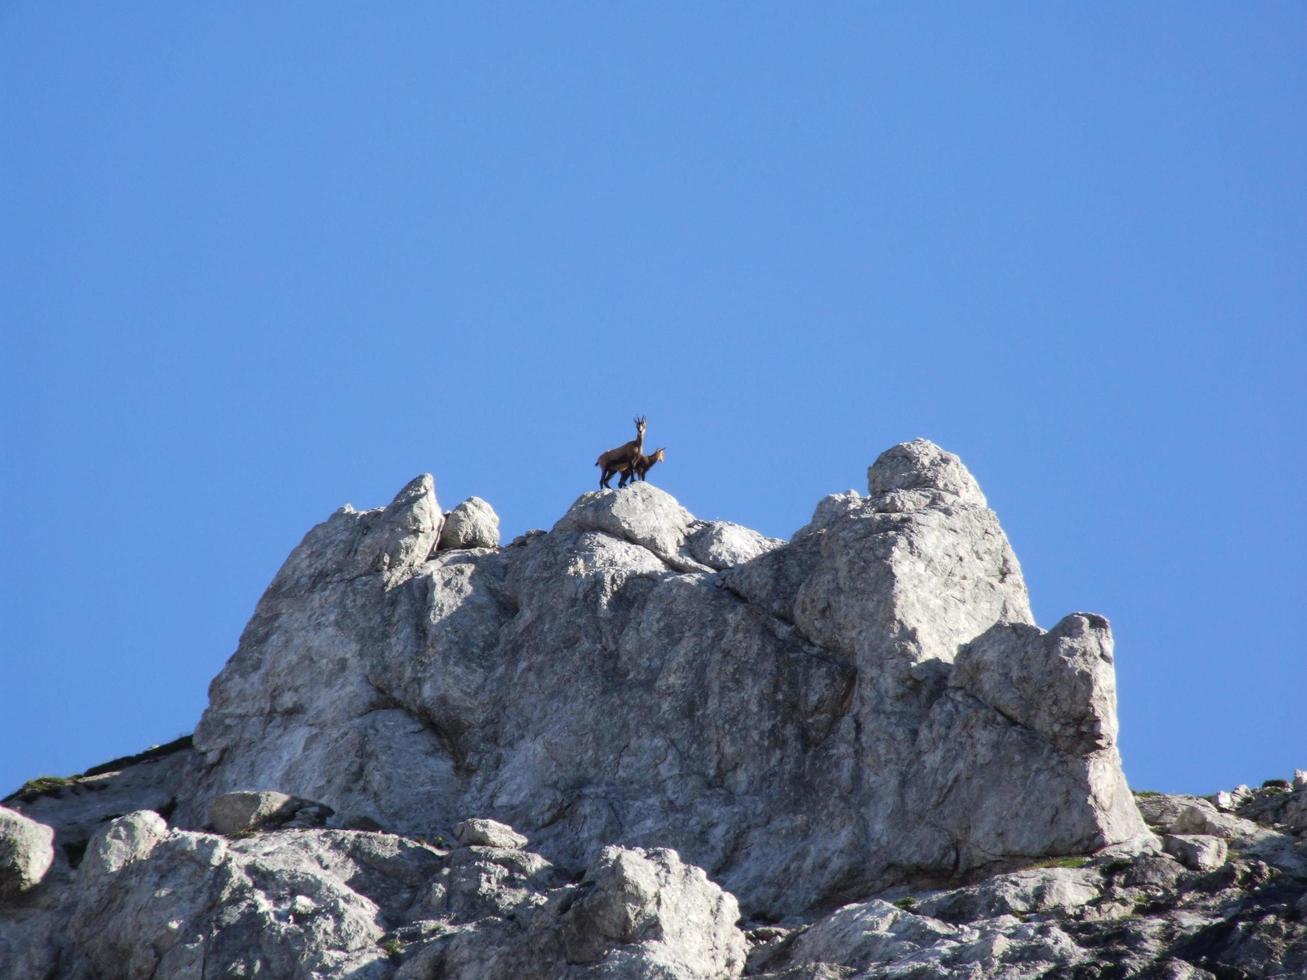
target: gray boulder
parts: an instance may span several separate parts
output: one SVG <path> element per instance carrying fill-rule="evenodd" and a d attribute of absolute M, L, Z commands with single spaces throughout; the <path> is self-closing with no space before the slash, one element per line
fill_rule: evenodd
<path fill-rule="evenodd" d="M 473 496 L 456 506 L 445 518 L 438 545 L 438 549 L 497 548 L 500 542 L 499 517 L 490 505 L 479 497 Z"/>
<path fill-rule="evenodd" d="M 673 980 L 739 976 L 746 952 L 736 900 L 673 852 L 605 847 L 578 883 L 570 884 L 540 855 L 521 849 L 522 836 L 493 821 L 471 820 L 459 824 L 466 844 L 450 852 L 389 834 L 327 830 L 273 830 L 234 838 L 172 829 L 154 812 L 139 811 L 114 819 L 94 833 L 75 877 L 66 874 L 46 904 L 0 913 L 0 976 L 83 980 L 98 976 L 151 980 L 263 975 L 299 980 L 346 976 L 363 980 L 434 976 L 500 978 L 664 977 Z"/>
<path fill-rule="evenodd" d="M 123 816 L 112 821 L 95 834 L 90 843 L 82 863 L 86 875 L 98 878 L 110 875 L 131 864 L 149 857 L 156 845 L 168 836 L 167 822 L 159 815 L 151 811 L 138 811 Z"/>
<path fill-rule="evenodd" d="M 685 865 L 673 852 L 605 847 L 576 884 L 561 884 L 537 854 L 473 846 L 456 851 L 450 856 L 463 870 L 450 876 L 451 888 L 460 896 L 449 907 L 452 918 L 422 926 L 413 945 L 406 949 L 394 980 L 425 980 L 432 977 L 471 978 L 478 980 L 581 980 L 585 978 L 692 980 L 738 977 L 745 963 L 745 937 L 734 924 L 739 910 L 733 898 L 707 879 L 702 870 Z M 496 861 L 511 872 L 498 878 L 490 867 Z"/>
<path fill-rule="evenodd" d="M 1106 619 L 1090 614 L 1071 614 L 1046 633 L 1024 623 L 997 623 L 960 651 L 948 680 L 948 694 L 937 703 L 925 731 L 943 740 L 948 730 L 966 730 L 977 743 L 990 746 L 985 787 L 965 780 L 965 754 L 940 759 L 961 778 L 943 800 L 915 797 L 922 810 L 966 829 L 965 846 L 976 850 L 963 861 L 968 864 L 982 864 L 983 854 L 1012 855 L 1047 853 L 1083 854 L 1110 843 L 1142 838 L 1145 831 L 1122 772 L 1118 750 L 1112 636 Z M 1039 793 L 1023 793 L 1032 772 L 1038 773 Z M 986 802 L 997 797 L 1007 801 L 1001 808 Z M 1086 796 L 1096 804 L 1086 809 L 1081 802 Z"/>
<path fill-rule="evenodd" d="M 1241 785 L 1232 790 L 1221 790 L 1207 798 L 1220 810 L 1226 812 L 1235 810 L 1251 796 L 1253 791 L 1246 785 Z"/>
<path fill-rule="evenodd" d="M 735 925 L 740 913 L 735 899 L 710 881 L 701 869 L 684 864 L 673 850 L 606 847 L 581 881 L 581 894 L 562 917 L 563 945 L 568 963 L 599 966 L 603 975 L 655 976 L 672 978 L 733 977 L 743 972 L 746 952 L 745 936 Z"/>
<path fill-rule="evenodd" d="M 1219 818 L 1221 811 L 1210 801 L 1197 796 L 1148 793 L 1137 797 L 1137 805 L 1142 818 L 1152 827 L 1162 833 L 1175 832 L 1182 821 L 1190 826 Z"/>
<path fill-rule="evenodd" d="M 643 482 L 630 485 L 623 492 L 600 490 L 583 494 L 554 526 L 553 533 L 561 538 L 571 533 L 598 532 L 640 547 L 659 560 L 669 569 L 677 571 L 712 571 L 709 567 L 695 560 L 687 548 L 687 537 L 698 527 L 694 517 L 672 497 L 651 484 Z"/>
<path fill-rule="evenodd" d="M 55 836 L 52 828 L 28 818 L 8 808 L 0 807 L 0 901 L 19 895 L 38 885 L 49 870 L 54 859 L 53 841 Z"/>
<path fill-rule="evenodd" d="M 1176 817 L 1166 829 L 1175 834 L 1206 835 L 1229 840 L 1251 833 L 1255 833 L 1257 829 L 1254 823 L 1234 815 L 1218 811 L 1215 807 L 1204 800 L 1181 807 Z"/>
<path fill-rule="evenodd" d="M 1117 737 L 1112 640 L 1107 620 L 1095 615 L 1080 613 L 1065 617 L 1047 634 L 1032 625 L 999 623 L 966 646 L 958 657 L 949 684 L 1032 731 L 1060 751 L 1077 755 L 1091 753 L 1113 746 Z"/>
<path fill-rule="evenodd" d="M 1226 862 L 1228 850 L 1226 842 L 1218 837 L 1203 835 L 1190 835 L 1179 834 L 1167 836 L 1164 840 L 1165 852 L 1172 855 L 1186 867 L 1198 871 L 1209 871 L 1219 867 Z"/>
<path fill-rule="evenodd" d="M 429 908 L 435 918 L 447 918 L 460 924 L 489 918 L 513 917 L 544 903 L 548 891 L 562 882 L 552 864 L 538 854 L 520 849 L 474 844 L 455 849 L 450 855 L 448 869 L 432 886 L 429 895 Z"/>
<path fill-rule="evenodd" d="M 276 830 L 238 839 L 170 829 L 158 814 L 142 810 L 113 820 L 93 835 L 81 867 L 52 907 L 13 920 L 0 915 L 0 975 L 83 979 L 100 976 L 139 980 L 181 980 L 225 976 L 271 976 L 293 980 L 346 977 L 362 980 L 423 977 L 577 980 L 584 977 L 642 978 L 654 976 L 677 980 L 738 976 L 743 969 L 745 945 L 735 900 L 671 852 L 605 847 L 579 882 L 570 885 L 537 853 L 472 843 L 451 852 L 393 835 L 334 830 Z M 486 821 L 467 821 L 464 836 L 522 839 L 509 828 Z"/>
<path fill-rule="evenodd" d="M 359 515 L 348 507 L 337 513 L 346 519 L 336 532 L 353 532 L 353 556 L 343 565 L 354 573 L 380 572 L 386 579 L 403 577 L 430 554 L 439 537 L 443 519 L 435 498 L 433 478 L 427 473 L 417 477 L 404 487 L 384 510 Z"/>
<path fill-rule="evenodd" d="M 957 456 L 924 439 L 919 438 L 911 442 L 900 444 L 884 452 L 868 470 L 869 492 L 873 497 L 920 491 L 927 495 L 922 501 L 936 502 L 950 497 L 965 505 L 985 507 L 987 502 L 976 481 Z"/>
<path fill-rule="evenodd" d="M 273 791 L 242 791 L 224 794 L 213 800 L 209 809 L 209 822 L 216 833 L 230 835 L 286 826 L 321 826 L 334 811 L 316 802 Z"/>
<path fill-rule="evenodd" d="M 714 570 L 721 570 L 745 563 L 783 545 L 783 540 L 768 537 L 740 525 L 722 521 L 704 522 L 687 537 L 687 546 L 692 557 L 697 561 Z"/>
<path fill-rule="evenodd" d="M 527 838 L 515 831 L 511 827 L 493 820 L 472 817 L 457 824 L 454 829 L 456 838 L 460 844 L 468 846 L 482 846 L 515 850 L 523 848 L 528 843 Z"/>

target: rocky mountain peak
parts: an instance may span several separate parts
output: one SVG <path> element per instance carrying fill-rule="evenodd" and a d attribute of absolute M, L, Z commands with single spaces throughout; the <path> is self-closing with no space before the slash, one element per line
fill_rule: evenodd
<path fill-rule="evenodd" d="M 868 496 L 851 491 L 823 498 L 809 523 L 784 542 L 728 522 L 700 520 L 651 482 L 582 494 L 553 527 L 499 547 L 498 515 L 479 497 L 442 512 L 430 474 L 411 480 L 384 509 L 344 507 L 308 532 L 277 573 L 219 676 L 192 739 L 50 792 L 15 796 L 0 829 L 5 894 L 54 962 L 93 964 L 103 974 L 128 955 L 133 976 L 197 976 L 195 963 L 299 977 L 735 976 L 745 969 L 745 941 L 734 921 L 820 923 L 751 963 L 853 962 L 868 953 L 867 930 L 916 943 L 969 943 L 956 910 L 1023 903 L 1089 902 L 1103 875 L 1014 879 L 990 895 L 932 899 L 932 919 L 872 897 L 906 889 L 956 887 L 1053 856 L 1136 853 L 1158 847 L 1125 783 L 1118 754 L 1113 639 L 1105 617 L 1074 612 L 1045 632 L 1034 623 L 1020 566 L 976 481 L 957 457 L 922 439 L 889 448 L 868 468 Z M 1219 852 L 1177 826 L 1175 851 L 1194 863 Z M 158 916 L 181 926 L 136 947 Z M 12 950 L 0 915 L 0 966 L 19 962 Z M 376 951 L 378 942 L 412 949 L 401 961 Z M 759 951 L 787 931 L 757 932 Z M 294 929 L 314 920 L 325 924 L 308 939 Z"/>
<path fill-rule="evenodd" d="M 502 820 L 525 833 L 552 862 L 580 868 L 602 843 L 674 848 L 755 909 L 783 915 L 921 875 L 957 873 L 1015 857 L 1102 847 L 1143 832 L 1118 767 L 1110 629 L 1096 618 L 1086 639 L 1065 623 L 1047 635 L 1034 627 L 1018 563 L 974 480 L 955 456 L 921 439 L 887 450 L 869 469 L 871 496 L 841 495 L 788 544 L 723 522 L 699 521 L 670 495 L 648 482 L 583 494 L 550 530 L 504 548 L 442 548 L 442 518 L 430 476 L 412 480 L 383 511 L 339 512 L 306 536 L 261 602 L 195 733 L 198 790 L 179 808 L 179 820 L 199 827 L 216 795 L 252 788 L 276 789 L 406 833 L 434 833 L 473 813 Z"/>

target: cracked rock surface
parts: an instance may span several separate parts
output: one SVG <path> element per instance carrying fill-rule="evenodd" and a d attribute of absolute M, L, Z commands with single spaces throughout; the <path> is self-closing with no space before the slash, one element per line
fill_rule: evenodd
<path fill-rule="evenodd" d="M 435 550 L 443 519 L 429 476 L 412 481 L 384 511 L 342 510 L 307 534 L 262 598 L 233 658 L 211 685 L 209 707 L 195 733 L 197 789 L 177 810 L 180 825 L 202 827 L 210 798 L 233 791 L 276 789 L 403 833 L 444 833 L 468 812 L 511 824 L 551 861 L 578 870 L 606 843 L 673 848 L 754 909 L 785 915 L 929 874 L 957 874 L 1016 856 L 1082 852 L 1139 836 L 1144 828 L 1122 778 L 1117 750 L 1112 639 L 1106 619 L 1077 613 L 1046 634 L 1034 626 L 1019 564 L 977 485 L 957 458 L 920 439 L 888 450 L 869 470 L 871 496 L 841 495 L 820 504 L 813 522 L 785 544 L 724 522 L 701 522 L 651 483 L 583 494 L 550 531 L 501 549 Z"/>
<path fill-rule="evenodd" d="M 0 976 L 90 980 L 235 976 L 390 978 L 849 976 L 1227 975 L 1225 963 L 1296 970 L 1301 942 L 1307 785 L 1203 799 L 1131 795 L 1118 758 L 1112 630 L 1102 615 L 1074 612 L 1046 631 L 1034 624 L 1019 564 L 975 480 L 956 457 L 921 439 L 884 452 L 868 470 L 868 493 L 830 494 L 787 543 L 726 522 L 699 520 L 650 482 L 583 494 L 552 528 L 496 548 L 497 532 L 464 535 L 441 510 L 430 475 L 412 480 L 385 509 L 343 508 L 305 535 L 259 602 L 192 738 L 54 784 L 29 787 L 4 802 L 54 839 L 44 877 L 0 898 Z M 1119 973 L 1093 972 L 1109 953 L 1128 965 Z"/>
<path fill-rule="evenodd" d="M 1160 849 L 1160 840 L 1141 852 L 1121 855 L 1106 853 L 1043 862 L 1040 866 L 989 876 L 975 884 L 941 890 L 900 888 L 844 907 L 828 915 L 749 930 L 750 952 L 745 975 L 772 978 L 951 978 L 1024 980 L 1037 977 L 1102 978 L 1295 978 L 1307 975 L 1307 839 L 1268 815 L 1292 810 L 1307 793 L 1300 797 L 1274 790 L 1248 795 L 1242 810 L 1264 822 L 1240 816 L 1230 825 L 1232 848 L 1192 869 Z M 1183 811 L 1205 808 L 1197 798 L 1147 794 L 1139 800 L 1155 831 L 1165 832 Z"/>

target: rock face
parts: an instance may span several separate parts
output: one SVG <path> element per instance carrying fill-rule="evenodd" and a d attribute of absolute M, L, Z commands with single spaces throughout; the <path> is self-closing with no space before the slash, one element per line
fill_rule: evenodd
<path fill-rule="evenodd" d="M 1242 855 L 1225 860 L 1223 840 L 1167 836 L 1168 848 L 1182 851 L 1180 862 L 1156 848 L 1127 857 L 1080 858 L 993 876 L 977 884 L 940 891 L 897 889 L 890 895 L 852 903 L 809 924 L 751 930 L 746 975 L 789 980 L 813 977 L 1001 978 L 1070 977 L 1210 978 L 1217 977 L 1299 977 L 1307 974 L 1307 838 L 1291 837 L 1255 820 L 1238 818 L 1235 841 Z M 1201 809 L 1192 798 L 1152 794 L 1139 799 L 1155 830 L 1164 831 L 1183 813 Z M 1264 792 L 1247 795 L 1242 809 L 1249 814 L 1275 813 L 1292 803 L 1290 795 Z"/>
<path fill-rule="evenodd" d="M 509 850 L 517 850 L 526 846 L 527 838 L 515 832 L 512 828 L 493 820 L 473 818 L 461 822 L 454 827 L 455 836 L 460 843 L 467 846 L 486 846 Z"/>
<path fill-rule="evenodd" d="M 745 964 L 746 939 L 735 924 L 740 912 L 735 899 L 710 882 L 702 870 L 683 864 L 674 851 L 606 847 L 581 883 L 591 886 L 567 911 L 562 937 L 568 963 L 605 965 L 605 975 L 626 966 L 633 975 L 720 977 L 739 976 Z M 658 972 L 644 973 L 652 965 Z"/>
<path fill-rule="evenodd" d="M 868 492 L 830 494 L 788 543 L 724 522 L 700 520 L 648 482 L 582 495 L 552 528 L 498 547 L 498 517 L 476 497 L 443 515 L 431 476 L 416 478 L 383 510 L 342 509 L 307 534 L 274 578 L 219 677 L 194 736 L 70 779 L 25 787 L 0 812 L 0 976 L 49 980 L 263 976 L 364 980 L 803 977 L 1093 977 L 1105 962 L 1129 976 L 1289 975 L 1307 963 L 1307 784 L 1221 795 L 1223 810 L 1202 799 L 1131 795 L 1120 772 L 1111 629 L 1100 615 L 1073 612 L 1046 632 L 1034 624 L 1020 567 L 978 485 L 956 457 L 921 439 L 889 449 L 868 470 Z"/>
<path fill-rule="evenodd" d="M 580 869 L 604 842 L 675 849 L 755 909 L 784 915 L 915 877 L 950 875 L 1010 859 L 1093 850 L 1144 833 L 1118 764 L 1111 632 L 1102 617 L 1077 613 L 1046 634 L 1034 626 L 1019 565 L 976 483 L 957 458 L 920 439 L 885 452 L 869 470 L 870 495 L 829 497 L 789 544 L 767 539 L 734 525 L 700 521 L 651 483 L 584 494 L 550 532 L 501 551 L 443 549 L 457 510 L 443 525 L 430 477 L 416 479 L 382 512 L 341 511 L 306 535 L 262 598 L 235 654 L 214 684 L 194 741 L 201 758 L 198 793 L 177 812 L 182 825 L 200 826 L 210 798 L 251 787 L 274 787 L 407 833 L 444 832 L 469 811 L 518 827 L 550 861 Z"/>

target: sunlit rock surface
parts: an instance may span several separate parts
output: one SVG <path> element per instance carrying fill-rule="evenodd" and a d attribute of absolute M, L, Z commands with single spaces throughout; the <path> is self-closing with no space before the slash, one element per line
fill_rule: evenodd
<path fill-rule="evenodd" d="M 604 842 L 675 849 L 751 906 L 780 915 L 854 896 L 914 875 L 957 874 L 1007 858 L 1083 852 L 1144 832 L 1118 766 L 1111 632 L 1101 616 L 1073 616 L 1046 635 L 1034 627 L 1018 562 L 973 478 L 956 458 L 923 440 L 890 449 L 869 470 L 870 497 L 849 497 L 785 544 L 731 525 L 702 523 L 652 483 L 584 494 L 550 532 L 507 550 L 434 550 L 441 512 L 429 478 L 414 480 L 385 511 L 339 513 L 305 537 L 261 601 L 235 655 L 211 687 L 211 702 L 194 737 L 203 760 L 197 792 L 177 813 L 182 824 L 202 825 L 207 798 L 240 789 L 277 789 L 409 833 L 436 833 L 473 811 L 513 825 L 553 862 L 581 868 Z"/>
<path fill-rule="evenodd" d="M 868 493 L 830 494 L 788 543 L 724 521 L 701 521 L 650 482 L 582 495 L 554 526 L 500 547 L 492 509 L 475 497 L 445 516 L 430 476 L 415 478 L 382 510 L 342 509 L 304 536 L 258 604 L 193 736 L 71 780 L 34 784 L 4 801 L 47 846 L 48 867 L 0 897 L 0 976 L 55 978 L 272 976 L 349 978 L 1036 976 L 1121 961 L 1128 975 L 1291 975 L 1307 958 L 1306 781 L 1200 799 L 1131 795 L 1118 758 L 1113 636 L 1102 615 L 1073 612 L 1045 632 L 1034 624 L 1019 564 L 976 482 L 956 457 L 921 439 L 889 449 L 869 468 Z"/>

